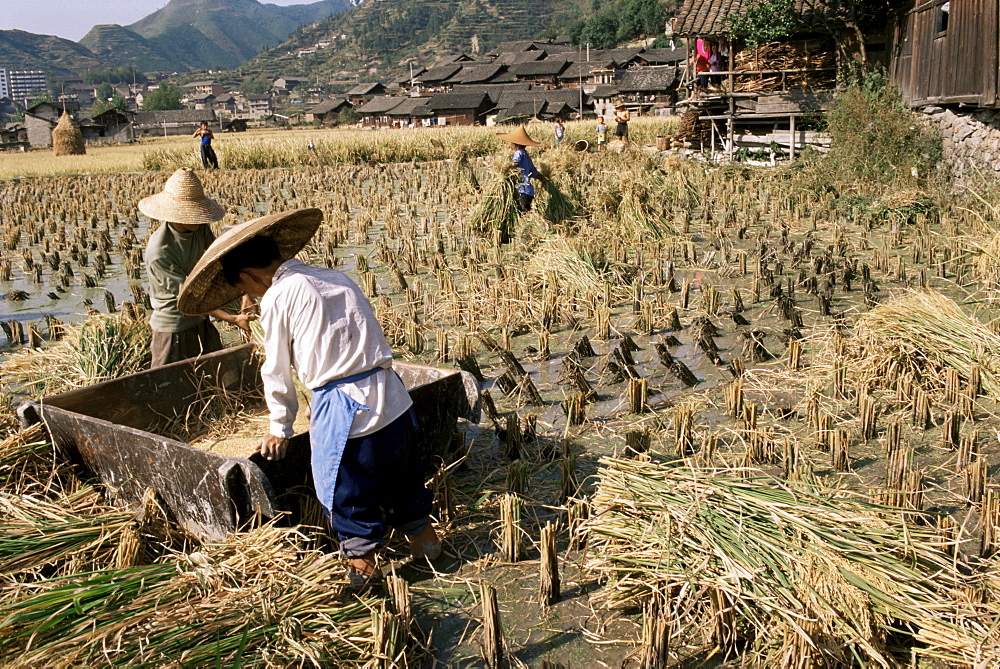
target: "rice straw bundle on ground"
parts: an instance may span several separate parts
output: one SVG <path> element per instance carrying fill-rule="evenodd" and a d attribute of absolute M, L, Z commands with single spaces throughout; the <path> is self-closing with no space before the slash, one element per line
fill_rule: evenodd
<path fill-rule="evenodd" d="M 538 180 L 546 196 L 542 208 L 546 219 L 554 223 L 561 223 L 583 214 L 580 202 L 581 198 L 579 193 L 570 183 L 562 184 L 563 179 L 556 177 L 551 166 L 547 164 L 540 164 L 538 168 L 541 175 Z"/>
<path fill-rule="evenodd" d="M 483 233 L 495 234 L 501 242 L 509 241 L 519 216 L 518 204 L 517 179 L 511 167 L 503 163 L 495 163 L 490 169 L 490 179 L 481 191 L 480 198 L 470 216 L 470 224 L 473 229 Z"/>
<path fill-rule="evenodd" d="M 972 367 L 979 366 L 983 393 L 1000 400 L 1000 366 L 995 353 L 1000 350 L 1000 337 L 988 327 L 962 311 L 958 304 L 939 293 L 923 291 L 913 293 L 879 306 L 863 316 L 856 322 L 855 337 L 847 342 L 847 355 L 853 359 L 851 370 L 875 387 L 892 386 L 895 379 L 908 375 L 926 388 L 937 389 L 943 387 L 945 368 L 955 369 L 964 381 L 968 381 Z"/>
<path fill-rule="evenodd" d="M 97 491 L 88 486 L 53 500 L 36 495 L 9 495 L 0 492 L 0 572 L 23 579 L 25 572 L 39 573 L 43 568 L 46 576 L 98 569 L 113 566 L 119 561 L 118 554 L 124 539 L 136 525 L 133 513 L 105 505 Z"/>
<path fill-rule="evenodd" d="M 86 149 L 80 129 L 75 124 L 66 111 L 64 111 L 52 133 L 52 137 L 53 149 L 56 156 L 75 155 L 82 155 L 86 154 Z"/>
<path fill-rule="evenodd" d="M 664 596 L 674 618 L 674 634 L 684 643 L 698 643 L 699 632 L 715 629 L 715 640 L 701 639 L 705 647 L 720 643 L 729 652 L 745 641 L 758 653 L 763 666 L 826 666 L 858 664 L 896 665 L 892 651 L 900 641 L 895 632 L 913 637 L 918 654 L 947 661 L 969 662 L 1000 659 L 1000 635 L 992 626 L 994 612 L 972 602 L 966 592 L 983 579 L 963 574 L 937 541 L 933 529 L 906 526 L 894 515 L 883 516 L 884 508 L 853 500 L 793 489 L 773 477 L 748 478 L 746 470 L 698 471 L 660 461 L 604 459 L 592 517 L 588 524 L 592 568 L 605 573 L 612 581 L 607 595 L 611 603 L 638 607 L 652 595 Z"/>
<path fill-rule="evenodd" d="M 978 252 L 976 257 L 974 269 L 975 277 L 979 280 L 982 290 L 985 294 L 985 301 L 994 304 L 1000 302 L 1000 234 L 996 234 L 983 243 L 975 245 Z"/>
<path fill-rule="evenodd" d="M 64 475 L 69 473 L 64 461 L 56 455 L 45 431 L 44 424 L 40 423 L 16 432 L 12 432 L 0 441 L 0 490 L 9 494 L 20 494 L 47 490 L 58 487 Z"/>
<path fill-rule="evenodd" d="M 570 293 L 589 294 L 596 293 L 603 285 L 602 277 L 593 264 L 584 259 L 563 237 L 557 236 L 541 239 L 525 266 L 525 274 L 539 282 L 545 281 L 554 276 L 560 287 L 567 289 Z"/>
<path fill-rule="evenodd" d="M 151 330 L 145 320 L 129 318 L 122 314 L 94 315 L 79 327 L 69 328 L 65 336 L 60 342 L 36 351 L 29 349 L 15 352 L 0 369 L 6 381 L 20 385 L 33 395 L 43 395 L 84 386 L 142 370 L 149 365 Z"/>
<path fill-rule="evenodd" d="M 623 233 L 639 239 L 644 233 L 650 233 L 657 237 L 677 234 L 676 229 L 661 216 L 654 211 L 650 204 L 650 192 L 654 185 L 644 181 L 642 182 L 627 176 L 621 180 L 621 188 L 622 194 L 618 212 L 618 221 L 623 227 Z"/>
<path fill-rule="evenodd" d="M 302 551 L 298 543 L 305 538 L 294 529 L 267 527 L 234 537 L 229 543 L 203 546 L 200 551 L 149 566 L 108 570 L 48 580 L 34 585 L 29 592 L 0 603 L 0 656 L 12 659 L 11 667 L 83 665 L 260 666 L 343 666 L 368 659 L 372 644 L 370 601 L 341 595 L 337 583 L 344 570 L 337 557 L 316 551 Z"/>

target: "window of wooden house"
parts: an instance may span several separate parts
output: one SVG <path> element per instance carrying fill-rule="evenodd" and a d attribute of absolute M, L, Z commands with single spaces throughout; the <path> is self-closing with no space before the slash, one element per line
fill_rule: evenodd
<path fill-rule="evenodd" d="M 947 32 L 950 14 L 950 0 L 940 5 L 936 8 L 935 25 L 935 37 L 943 37 Z"/>

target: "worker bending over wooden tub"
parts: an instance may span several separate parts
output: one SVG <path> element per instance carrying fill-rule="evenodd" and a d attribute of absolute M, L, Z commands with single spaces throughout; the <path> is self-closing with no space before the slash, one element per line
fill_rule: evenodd
<path fill-rule="evenodd" d="M 293 258 L 307 243 L 323 220 L 319 209 L 301 209 L 252 220 L 230 229 L 208 248 L 182 289 L 178 303 L 183 313 L 207 313 L 242 293 L 260 298 L 260 316 L 265 335 L 265 361 L 261 369 L 271 429 L 261 440 L 260 453 L 268 459 L 281 459 L 287 449 L 298 404 L 291 374 L 294 366 L 302 383 L 312 391 L 310 429 L 313 476 L 317 493 L 347 561 L 352 584 L 362 586 L 376 573 L 376 553 L 389 526 L 405 533 L 415 556 L 435 560 L 442 548 L 430 520 L 432 493 L 426 488 L 423 467 L 412 443 L 414 423 L 408 391 L 392 367 L 392 351 L 368 300 L 352 280 L 338 270 L 313 267 Z"/>

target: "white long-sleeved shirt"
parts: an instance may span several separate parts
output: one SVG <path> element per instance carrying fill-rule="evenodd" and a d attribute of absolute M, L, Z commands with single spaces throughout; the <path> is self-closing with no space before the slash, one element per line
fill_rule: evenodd
<path fill-rule="evenodd" d="M 386 368 L 358 382 L 341 385 L 340 390 L 370 410 L 359 410 L 355 415 L 350 434 L 352 438 L 372 433 L 389 424 L 410 408 L 412 402 L 403 383 L 391 369 L 392 352 L 370 304 L 356 284 L 343 273 L 336 270 L 312 267 L 294 259 L 281 264 L 260 303 L 261 322 L 265 335 L 265 361 L 261 369 L 266 400 L 270 414 L 270 433 L 287 439 L 293 435 L 293 424 L 298 407 L 291 369 L 293 365 L 302 383 L 311 390 L 321 387 L 332 380 L 347 377 L 378 367 Z"/>

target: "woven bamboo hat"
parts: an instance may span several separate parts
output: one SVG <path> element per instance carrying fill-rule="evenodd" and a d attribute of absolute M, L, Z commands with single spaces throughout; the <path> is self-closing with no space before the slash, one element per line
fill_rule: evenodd
<path fill-rule="evenodd" d="M 247 240 L 259 236 L 271 237 L 277 244 L 282 262 L 291 259 L 307 244 L 319 227 L 323 219 L 322 211 L 315 208 L 307 208 L 273 214 L 235 225 L 222 233 L 205 252 L 189 274 L 178 296 L 178 310 L 189 315 L 200 315 L 222 307 L 241 296 L 241 291 L 228 283 L 224 277 L 221 258 Z"/>
<path fill-rule="evenodd" d="M 497 137 L 503 140 L 522 146 L 542 146 L 542 144 L 531 139 L 528 135 L 524 126 L 519 126 L 514 131 L 507 133 L 497 133 Z"/>
<path fill-rule="evenodd" d="M 139 201 L 138 207 L 141 212 L 150 218 L 165 221 L 190 225 L 205 224 L 222 219 L 225 214 L 225 208 L 205 195 L 201 182 L 192 169 L 185 167 L 177 170 L 167 181 L 162 191 Z"/>

